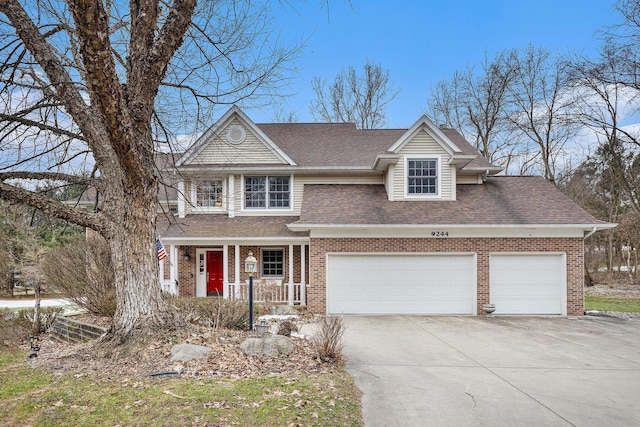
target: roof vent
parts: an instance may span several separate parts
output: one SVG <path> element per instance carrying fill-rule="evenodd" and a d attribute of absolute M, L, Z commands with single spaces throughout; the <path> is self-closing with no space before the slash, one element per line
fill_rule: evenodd
<path fill-rule="evenodd" d="M 228 142 L 235 145 L 240 144 L 244 141 L 246 137 L 246 133 L 243 127 L 239 125 L 233 125 L 228 128 L 226 135 L 226 138 Z"/>

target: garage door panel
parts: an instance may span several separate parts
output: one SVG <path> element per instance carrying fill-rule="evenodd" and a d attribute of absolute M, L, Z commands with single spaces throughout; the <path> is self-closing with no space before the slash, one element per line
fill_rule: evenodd
<path fill-rule="evenodd" d="M 337 254 L 329 256 L 327 267 L 327 285 L 328 311 L 332 313 L 375 314 L 472 314 L 475 306 L 475 259 L 473 255 L 407 255 L 385 254 L 349 255 Z"/>
<path fill-rule="evenodd" d="M 565 304 L 564 289 L 566 290 L 565 263 L 563 254 L 493 254 L 490 259 L 490 302 L 496 305 L 496 314 L 562 314 L 566 312 L 564 308 Z"/>

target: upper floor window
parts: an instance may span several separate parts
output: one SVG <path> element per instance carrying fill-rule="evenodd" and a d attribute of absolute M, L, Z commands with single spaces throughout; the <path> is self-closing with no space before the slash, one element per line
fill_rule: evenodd
<path fill-rule="evenodd" d="M 212 208 L 223 208 L 223 182 L 220 178 L 216 180 L 212 180 L 202 181 L 194 183 L 194 191 L 192 195 L 195 202 L 195 207 L 207 209 Z"/>
<path fill-rule="evenodd" d="M 245 208 L 272 209 L 289 209 L 291 197 L 290 176 L 248 176 L 244 178 L 244 190 Z"/>
<path fill-rule="evenodd" d="M 434 159 L 407 159 L 407 195 L 438 195 L 438 159 L 432 158 Z"/>

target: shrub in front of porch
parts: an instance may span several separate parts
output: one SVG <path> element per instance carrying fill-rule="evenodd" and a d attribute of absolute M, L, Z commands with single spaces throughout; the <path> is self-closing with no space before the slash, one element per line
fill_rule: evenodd
<path fill-rule="evenodd" d="M 217 329 L 230 329 L 241 330 L 248 329 L 248 317 L 249 313 L 247 301 L 235 300 L 219 298 L 191 298 L 168 296 L 170 303 L 177 307 L 183 317 L 187 322 L 210 327 Z M 259 304 L 254 306 L 254 319 L 263 314 L 267 311 Z"/>

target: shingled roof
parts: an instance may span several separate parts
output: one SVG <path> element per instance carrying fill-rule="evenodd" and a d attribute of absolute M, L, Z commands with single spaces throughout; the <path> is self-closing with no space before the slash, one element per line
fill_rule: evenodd
<path fill-rule="evenodd" d="M 259 128 L 300 166 L 307 167 L 371 167 L 377 155 L 386 151 L 407 130 L 399 129 L 375 129 L 367 130 L 357 129 L 354 123 L 290 123 L 270 124 L 256 124 Z"/>
<path fill-rule="evenodd" d="M 170 222 L 163 218 L 158 218 L 157 231 L 162 238 L 186 238 L 190 239 L 207 238 L 215 239 L 220 238 L 230 239 L 257 238 L 285 238 L 308 237 L 308 232 L 293 232 L 287 228 L 287 224 L 294 222 L 299 218 L 294 216 L 243 216 L 230 218 L 226 215 L 188 215 L 184 218 L 175 218 Z"/>
<path fill-rule="evenodd" d="M 434 201 L 427 203 L 411 201 L 389 201 L 383 185 L 305 185 L 301 215 L 296 225 L 441 225 L 535 225 L 550 224 L 559 225 L 566 224 L 603 225 L 608 224 L 595 218 L 541 177 L 489 177 L 484 185 L 457 185 L 457 201 Z"/>

